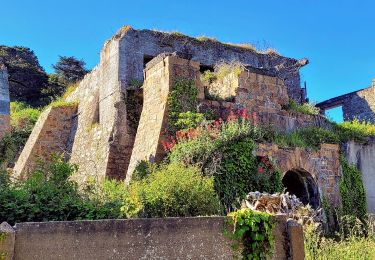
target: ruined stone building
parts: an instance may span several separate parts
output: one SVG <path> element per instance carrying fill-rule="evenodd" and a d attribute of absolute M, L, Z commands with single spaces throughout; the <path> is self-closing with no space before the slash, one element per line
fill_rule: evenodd
<path fill-rule="evenodd" d="M 53 106 L 42 113 L 31 135 L 14 168 L 14 175 L 19 178 L 25 178 L 34 168 L 37 160 L 47 160 L 50 153 L 63 153 L 69 161 L 79 165 L 79 170 L 74 178 L 81 182 L 91 179 L 99 181 L 105 177 L 130 180 L 132 173 L 138 162 L 142 160 L 159 161 L 165 154 L 160 141 L 164 138 L 164 129 L 168 128 L 167 104 L 168 96 L 175 81 L 181 78 L 188 79 L 194 82 L 198 90 L 198 102 L 201 109 L 210 109 L 215 111 L 242 108 L 257 112 L 260 122 L 273 125 L 280 130 L 288 131 L 305 126 L 321 126 L 327 123 L 324 116 L 300 114 L 282 109 L 292 99 L 299 103 L 306 101 L 305 91 L 300 86 L 300 78 L 299 69 L 309 62 L 305 59 L 300 60 L 284 57 L 275 53 L 261 53 L 246 47 L 222 43 L 212 40 L 200 40 L 175 33 L 166 33 L 148 30 L 135 30 L 129 27 L 124 27 L 103 45 L 100 55 L 100 63 L 80 82 L 78 86 L 67 98 L 67 105 Z M 338 179 L 340 175 L 339 164 L 339 145 L 323 144 L 318 152 L 299 148 L 281 148 L 274 144 L 258 144 L 256 151 L 258 156 L 267 156 L 273 159 L 282 171 L 284 184 L 289 190 L 314 206 L 319 206 L 321 197 L 325 196 L 333 203 L 339 203 Z M 220 100 L 211 99 L 201 79 L 202 72 L 213 69 L 214 65 L 222 61 L 227 62 L 237 61 L 244 65 L 239 73 L 228 75 L 216 88 L 222 97 Z"/>
<path fill-rule="evenodd" d="M 0 140 L 4 135 L 5 133 L 9 131 L 10 125 L 10 105 L 9 90 L 9 86 L 7 68 L 0 61 Z"/>

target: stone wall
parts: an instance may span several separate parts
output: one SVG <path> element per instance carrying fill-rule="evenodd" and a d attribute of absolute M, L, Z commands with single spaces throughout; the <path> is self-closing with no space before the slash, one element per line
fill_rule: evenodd
<path fill-rule="evenodd" d="M 221 100 L 214 100 L 209 97 L 205 97 L 201 102 L 202 110 L 211 110 L 216 111 L 223 116 L 225 116 L 225 111 L 238 108 L 246 108 L 251 112 L 256 112 L 258 117 L 258 122 L 264 125 L 271 125 L 276 129 L 288 132 L 303 127 L 311 126 L 324 127 L 329 127 L 330 124 L 326 118 L 321 115 L 310 115 L 284 110 L 283 106 L 289 103 L 289 98 L 287 89 L 283 80 L 275 76 L 263 74 L 266 72 L 257 69 L 256 73 L 251 71 L 255 69 L 249 68 L 237 75 L 233 73 L 227 75 L 224 79 L 204 87 L 208 88 L 207 92 L 211 95 L 219 96 Z M 234 101 L 227 101 L 232 97 Z M 211 89 L 213 86 L 213 92 Z"/>
<path fill-rule="evenodd" d="M 193 218 L 136 219 L 62 222 L 26 223 L 16 224 L 14 228 L 15 234 L 15 240 L 13 240 L 13 248 L 8 245 L 6 249 L 10 252 L 14 252 L 14 260 L 35 259 L 76 259 L 83 260 L 88 259 L 92 260 L 97 259 L 232 259 L 234 254 L 231 247 L 232 242 L 224 236 L 224 217 L 197 217 Z M 273 259 L 286 259 L 290 257 L 296 260 L 300 260 L 304 258 L 303 237 L 302 227 L 292 221 L 287 221 L 285 216 L 279 214 L 276 218 L 277 224 L 274 231 L 275 245 Z"/>
<path fill-rule="evenodd" d="M 24 148 L 19 157 L 13 170 L 13 176 L 19 179 L 25 179 L 35 168 L 39 161 L 44 162 L 49 160 L 53 154 L 62 154 L 69 157 L 70 153 L 70 149 L 69 144 L 72 133 L 72 127 L 77 110 L 77 105 L 65 105 L 67 106 L 50 107 L 42 113 L 35 126 Z"/>
<path fill-rule="evenodd" d="M 207 40 L 201 41 L 191 37 L 177 34 L 160 32 L 149 30 L 135 30 L 129 27 L 123 27 L 114 37 L 120 39 L 120 75 L 121 85 L 124 90 L 129 86 L 130 80 L 135 79 L 142 80 L 144 64 L 145 60 L 153 58 L 162 53 L 171 53 L 176 52 L 184 58 L 199 62 L 203 68 L 212 67 L 217 63 L 223 61 L 231 61 L 236 60 L 242 63 L 256 68 L 269 69 L 275 69 L 279 77 L 285 80 L 289 96 L 299 102 L 303 99 L 303 94 L 300 87 L 300 80 L 299 69 L 309 62 L 306 59 L 298 60 L 281 56 L 277 54 L 265 54 L 257 52 L 251 49 L 228 44 L 221 43 L 217 41 Z"/>
<path fill-rule="evenodd" d="M 8 75 L 6 67 L 1 62 L 0 64 L 0 140 L 4 135 L 4 134 L 10 131 L 10 105 L 9 88 Z"/>
<path fill-rule="evenodd" d="M 371 87 L 363 89 L 353 92 L 349 93 L 327 100 L 317 104 L 317 106 L 321 108 L 323 115 L 326 110 L 341 106 L 342 106 L 343 116 L 344 121 L 351 121 L 355 119 L 362 121 L 367 121 L 375 124 L 375 87 L 374 82 Z"/>
<path fill-rule="evenodd" d="M 367 207 L 367 212 L 375 214 L 375 166 L 374 162 L 375 154 L 375 140 L 370 140 L 366 143 L 360 144 L 350 141 L 343 145 L 343 151 L 348 162 L 353 164 L 361 171 L 362 178 L 366 193 Z"/>
<path fill-rule="evenodd" d="M 280 169 L 284 176 L 289 170 L 298 173 L 303 173 L 305 177 L 312 177 L 313 180 L 318 189 L 320 199 L 324 196 L 334 205 L 339 205 L 341 200 L 339 193 L 338 184 L 340 176 L 339 147 L 338 145 L 330 144 L 322 144 L 319 150 L 315 151 L 309 149 L 297 148 L 281 148 L 274 144 L 257 144 L 256 153 L 259 156 L 268 156 L 277 166 Z"/>
<path fill-rule="evenodd" d="M 130 162 L 126 179 L 129 181 L 134 170 L 139 161 L 144 160 L 153 162 L 161 160 L 165 154 L 161 141 L 163 138 L 163 131 L 168 128 L 168 110 L 167 103 L 169 94 L 175 80 L 181 78 L 193 80 L 199 87 L 200 83 L 199 64 L 200 63 L 183 59 L 176 56 L 172 56 L 160 55 L 149 63 L 145 70 L 145 80 L 143 86 L 144 94 L 143 108 L 137 132 Z M 204 94 L 200 90 L 201 95 Z"/>

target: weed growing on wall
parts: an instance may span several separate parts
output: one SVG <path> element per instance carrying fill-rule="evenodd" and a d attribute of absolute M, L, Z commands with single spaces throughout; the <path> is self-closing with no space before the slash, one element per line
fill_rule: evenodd
<path fill-rule="evenodd" d="M 288 104 L 284 105 L 283 108 L 283 109 L 296 112 L 299 113 L 311 115 L 317 115 L 320 113 L 320 109 L 316 107 L 315 106 L 315 105 L 311 103 L 307 103 L 299 104 L 295 101 L 291 99 L 290 99 Z"/>
<path fill-rule="evenodd" d="M 242 209 L 229 213 L 227 219 L 227 229 L 224 233 L 236 241 L 234 248 L 237 249 L 242 248 L 242 252 L 241 252 L 243 259 L 267 259 L 272 256 L 274 245 L 274 241 L 273 230 L 275 226 L 275 221 L 273 216 L 268 213 L 253 211 L 247 208 L 246 209 Z M 228 227 L 233 227 L 233 230 L 229 230 Z"/>

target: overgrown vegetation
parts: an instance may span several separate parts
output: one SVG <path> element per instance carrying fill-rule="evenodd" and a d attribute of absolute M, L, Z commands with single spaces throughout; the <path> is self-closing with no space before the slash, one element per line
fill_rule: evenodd
<path fill-rule="evenodd" d="M 312 223 L 304 226 L 305 246 L 305 256 L 307 260 L 332 260 L 343 259 L 347 260 L 356 259 L 366 260 L 375 258 L 375 238 L 373 230 L 368 228 L 372 226 L 368 223 L 364 223 L 352 216 L 345 216 L 340 218 L 340 228 L 334 236 L 326 236 Z M 349 218 L 353 220 L 348 222 L 344 220 Z"/>
<path fill-rule="evenodd" d="M 87 196 L 80 194 L 77 183 L 73 182 L 68 178 L 77 170 L 77 166 L 65 163 L 60 157 L 54 157 L 53 163 L 35 171 L 28 180 L 20 182 L 10 182 L 9 175 L 5 172 L 1 172 L 0 179 L 0 221 L 6 221 L 12 225 L 17 222 L 64 220 L 89 219 L 112 218 L 117 218 L 121 217 L 120 207 L 114 207 L 114 201 L 108 202 L 104 200 L 91 199 Z"/>
<path fill-rule="evenodd" d="M 273 230 L 275 226 L 275 221 L 273 216 L 267 213 L 254 211 L 247 209 L 241 209 L 229 214 L 227 219 L 228 223 L 227 227 L 232 226 L 234 227 L 233 231 L 226 230 L 226 234 L 237 242 L 233 247 L 236 249 L 242 248 L 242 259 L 267 259 L 273 254 L 274 241 Z"/>
<path fill-rule="evenodd" d="M 183 217 L 192 216 L 215 215 L 219 214 L 220 204 L 214 189 L 213 178 L 202 176 L 198 168 L 191 166 L 187 166 L 177 163 L 162 165 L 152 168 L 146 168 L 148 172 L 142 174 L 144 177 L 134 181 L 130 184 L 129 191 L 130 196 L 122 209 L 126 215 L 132 217 L 136 216 L 141 217 Z"/>
<path fill-rule="evenodd" d="M 233 111 L 228 117 L 227 121 L 218 120 L 211 124 L 194 129 L 177 132 L 176 139 L 164 142 L 165 148 L 170 150 L 169 159 L 172 162 L 181 162 L 187 165 L 195 165 L 199 167 L 204 175 L 214 177 L 215 188 L 220 200 L 225 213 L 238 208 L 248 192 L 256 190 L 263 192 L 279 192 L 282 188 L 280 173 L 275 169 L 270 161 L 266 158 L 257 158 L 253 153 L 255 146 L 254 140 L 258 140 L 262 138 L 260 129 L 252 123 L 255 119 L 250 117 L 246 111 L 240 111 L 236 115 Z"/>
<path fill-rule="evenodd" d="M 366 206 L 366 196 L 361 174 L 355 165 L 350 165 L 342 155 L 340 159 L 342 170 L 342 175 L 339 182 L 339 188 L 342 200 L 342 214 L 345 215 L 355 216 L 357 218 L 364 221 L 367 213 Z"/>
<path fill-rule="evenodd" d="M 284 104 L 283 109 L 299 113 L 311 115 L 317 115 L 320 113 L 320 109 L 316 107 L 315 106 L 315 105 L 311 103 L 307 103 L 299 104 L 295 101 L 291 99 L 290 99 L 288 103 L 288 104 L 285 105 Z"/>
<path fill-rule="evenodd" d="M 40 114 L 40 110 L 33 108 L 26 104 L 22 102 L 11 102 L 10 106 L 11 120 L 11 131 L 4 136 L 0 141 L 0 164 L 2 169 L 13 166 L 14 163 L 22 149 L 28 138 Z"/>
<path fill-rule="evenodd" d="M 170 133 L 174 133 L 180 129 L 184 115 L 187 115 L 183 113 L 190 111 L 189 115 L 194 115 L 197 111 L 197 105 L 198 105 L 197 101 L 198 91 L 194 81 L 188 79 L 180 78 L 175 80 L 175 81 L 168 97 L 168 103 L 169 129 Z"/>

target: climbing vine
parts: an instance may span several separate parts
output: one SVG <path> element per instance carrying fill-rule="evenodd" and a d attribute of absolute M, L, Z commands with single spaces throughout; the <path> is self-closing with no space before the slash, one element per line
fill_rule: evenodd
<path fill-rule="evenodd" d="M 172 87 L 172 89 L 168 97 L 168 102 L 169 124 L 169 131 L 174 134 L 179 128 L 179 121 L 181 114 L 186 115 L 182 113 L 190 111 L 193 116 L 197 111 L 197 103 L 198 91 L 194 81 L 189 79 L 180 78 L 176 79 Z"/>
<path fill-rule="evenodd" d="M 229 213 L 227 219 L 227 228 L 225 232 L 229 237 L 235 241 L 234 248 L 235 249 L 243 248 L 241 253 L 243 259 L 266 259 L 271 256 L 273 252 L 274 242 L 273 230 L 275 226 L 275 221 L 273 216 L 267 213 L 263 212 L 252 211 L 251 209 L 245 208 L 247 209 L 242 209 Z M 229 226 L 234 229 L 230 231 Z"/>
<path fill-rule="evenodd" d="M 366 215 L 366 200 L 365 191 L 360 171 L 356 167 L 355 165 L 351 165 L 347 162 L 343 156 L 341 156 L 340 159 L 342 170 L 342 176 L 339 182 L 339 188 L 342 199 L 342 214 L 355 216 L 362 220 Z"/>

